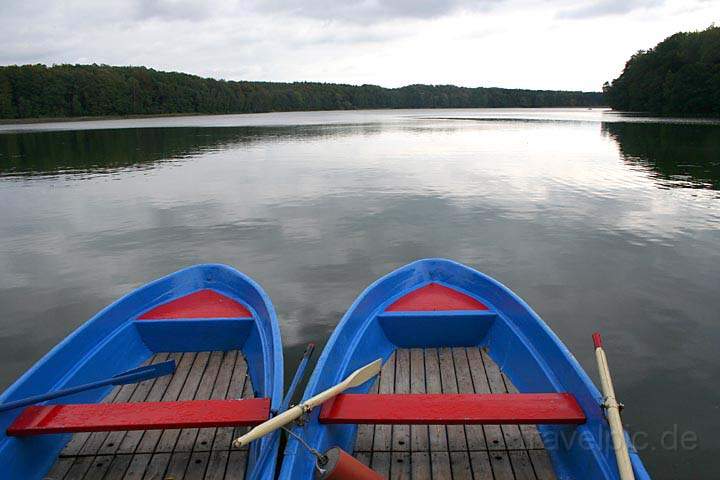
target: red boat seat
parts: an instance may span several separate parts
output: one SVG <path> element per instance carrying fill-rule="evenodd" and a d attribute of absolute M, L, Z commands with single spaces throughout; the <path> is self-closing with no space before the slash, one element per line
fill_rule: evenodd
<path fill-rule="evenodd" d="M 105 403 L 95 404 L 64 404 L 26 407 L 6 431 L 8 436 L 23 436 L 48 434 L 126 430 L 170 429 L 258 425 L 269 418 L 270 398 L 255 398 L 239 400 L 201 400 L 166 402 Z"/>
<path fill-rule="evenodd" d="M 526 424 L 583 424 L 586 420 L 585 414 L 571 393 L 548 393 L 510 394 L 342 394 L 324 403 L 320 415 L 320 422 L 327 424 Z"/>

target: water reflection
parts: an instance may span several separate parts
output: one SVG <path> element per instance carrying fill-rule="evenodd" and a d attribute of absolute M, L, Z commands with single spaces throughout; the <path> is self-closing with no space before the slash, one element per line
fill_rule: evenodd
<path fill-rule="evenodd" d="M 200 127 L 109 129 L 26 132 L 5 134 L 0 134 L 0 177 L 40 175 L 114 172 L 126 168 L 153 168 L 153 164 L 200 155 L 208 152 L 226 150 L 258 142 L 295 140 L 332 137 L 340 135 L 371 134 L 380 130 L 377 125 L 355 125 L 351 127 L 313 126 L 270 127 L 230 127 L 212 128 Z"/>
<path fill-rule="evenodd" d="M 720 189 L 720 127 L 713 125 L 691 125 L 655 123 L 602 123 L 602 132 L 617 141 L 624 160 L 630 164 L 644 167 L 653 171 L 659 179 L 665 180 L 663 184 L 670 187 L 687 187 Z"/>
<path fill-rule="evenodd" d="M 628 407 L 625 417 L 634 431 L 646 431 L 653 447 L 669 422 L 699 433 L 702 446 L 695 452 L 643 451 L 643 457 L 656 478 L 689 478 L 695 470 L 720 475 L 710 453 L 719 448 L 720 417 L 713 414 L 720 400 L 720 391 L 710 388 L 719 374 L 720 312 L 720 201 L 716 190 L 685 187 L 718 186 L 718 125 L 601 124 L 605 116 L 592 112 L 527 112 L 510 119 L 451 120 L 375 113 L 376 122 L 354 112 L 328 114 L 328 124 L 322 125 L 323 112 L 304 115 L 304 125 L 277 126 L 230 125 L 238 116 L 141 121 L 146 127 L 85 130 L 63 124 L 62 130 L 0 134 L 0 381 L 5 386 L 62 338 L 109 302 L 140 284 L 196 262 L 221 262 L 234 265 L 260 282 L 273 299 L 281 324 L 289 377 L 307 341 L 324 342 L 350 303 L 373 279 L 419 257 L 444 256 L 472 265 L 511 286 L 536 309 L 571 349 L 592 376 L 596 370 L 588 333 L 600 328 L 606 335 L 612 364 L 623 366 L 616 385 Z M 293 123 L 297 115 L 272 114 L 274 123 Z M 159 122 L 184 125 L 160 129 Z"/>

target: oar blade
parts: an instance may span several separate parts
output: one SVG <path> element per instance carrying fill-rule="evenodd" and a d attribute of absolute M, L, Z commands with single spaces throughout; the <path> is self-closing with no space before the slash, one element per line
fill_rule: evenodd
<path fill-rule="evenodd" d="M 175 360 L 173 360 L 163 362 L 140 367 L 123 372 L 112 377 L 113 380 L 112 385 L 122 385 L 141 381 L 171 374 L 175 371 Z"/>
<path fill-rule="evenodd" d="M 347 388 L 351 388 L 359 386 L 376 376 L 381 371 L 382 365 L 382 359 L 380 358 L 365 366 L 360 368 L 347 377 L 344 382 Z"/>

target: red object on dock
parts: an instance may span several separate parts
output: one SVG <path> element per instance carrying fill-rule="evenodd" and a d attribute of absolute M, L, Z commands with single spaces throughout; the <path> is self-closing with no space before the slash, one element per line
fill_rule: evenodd
<path fill-rule="evenodd" d="M 465 310 L 488 310 L 487 306 L 475 299 L 454 289 L 436 283 L 432 283 L 423 287 L 417 289 L 409 293 L 393 303 L 386 311 L 442 311 Z"/>
<path fill-rule="evenodd" d="M 245 318 L 252 317 L 251 313 L 245 306 L 234 300 L 213 290 L 204 289 L 171 301 L 149 311 L 140 316 L 138 320 L 181 319 L 204 318 Z"/>
<path fill-rule="evenodd" d="M 256 398 L 240 400 L 202 400 L 167 402 L 73 404 L 38 406 L 32 406 L 25 409 L 8 428 L 7 436 L 24 436 L 46 434 L 105 431 L 167 429 L 258 425 L 269 418 L 270 398 Z"/>
<path fill-rule="evenodd" d="M 338 447 L 334 447 L 326 452 L 324 455 L 328 459 L 328 463 L 322 467 L 322 471 L 318 471 L 314 477 L 318 480 L 383 480 L 385 478 Z"/>
<path fill-rule="evenodd" d="M 586 420 L 585 414 L 571 393 L 550 393 L 506 394 L 341 394 L 323 404 L 319 422 L 329 424 L 583 424 Z"/>

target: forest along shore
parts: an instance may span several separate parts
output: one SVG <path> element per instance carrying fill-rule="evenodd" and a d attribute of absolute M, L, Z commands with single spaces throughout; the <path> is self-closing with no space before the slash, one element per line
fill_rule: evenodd
<path fill-rule="evenodd" d="M 459 87 L 451 85 L 412 85 L 399 88 L 385 88 L 373 85 L 357 86 L 342 84 L 303 82 L 287 83 L 214 80 L 177 72 L 162 72 L 142 67 L 118 67 L 103 65 L 25 65 L 0 67 L 0 118 L 9 119 L 23 118 L 146 115 L 182 113 L 222 114 L 285 111 L 349 110 L 358 109 L 530 107 L 590 107 L 603 105 L 602 92 L 593 92 Z"/>

